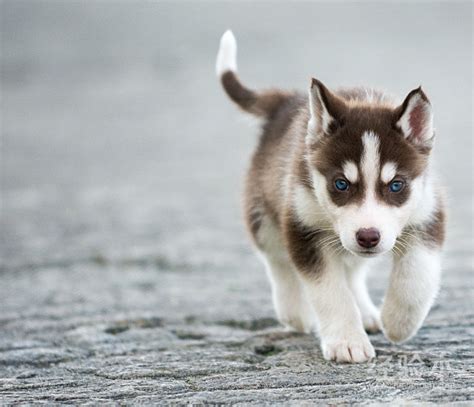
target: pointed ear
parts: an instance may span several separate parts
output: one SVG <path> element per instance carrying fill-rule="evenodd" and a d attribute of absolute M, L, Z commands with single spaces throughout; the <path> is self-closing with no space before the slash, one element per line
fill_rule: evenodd
<path fill-rule="evenodd" d="M 322 82 L 316 79 L 312 78 L 309 93 L 309 102 L 310 118 L 308 124 L 308 129 L 307 142 L 309 145 L 325 135 L 329 135 L 336 127 L 343 125 L 344 117 L 347 107 L 343 100 L 329 91 Z"/>
<path fill-rule="evenodd" d="M 402 104 L 395 111 L 395 124 L 397 128 L 401 130 L 406 139 L 418 145 L 430 146 L 434 135 L 432 107 L 427 97 L 420 87 L 411 91 Z"/>

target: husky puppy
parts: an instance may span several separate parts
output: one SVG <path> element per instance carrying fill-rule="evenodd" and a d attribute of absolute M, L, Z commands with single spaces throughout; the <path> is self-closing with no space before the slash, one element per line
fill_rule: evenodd
<path fill-rule="evenodd" d="M 381 329 L 392 342 L 404 342 L 418 331 L 437 294 L 440 277 L 440 252 L 444 237 L 445 220 L 442 196 L 436 188 L 430 172 L 430 156 L 434 136 L 432 106 L 421 88 L 413 89 L 400 105 L 374 89 L 354 88 L 331 91 L 319 80 L 312 79 L 308 97 L 300 93 L 277 90 L 255 91 L 243 86 L 236 74 L 236 40 L 230 30 L 222 36 L 216 64 L 217 74 L 228 96 L 243 110 L 264 119 L 263 130 L 246 179 L 244 202 L 246 222 L 254 243 L 264 262 L 271 282 L 274 306 L 279 320 L 288 327 L 303 332 L 319 331 L 324 359 L 352 363 L 363 362 L 375 357 L 375 352 L 366 332 L 376 332 Z M 366 283 L 366 274 L 372 259 L 385 253 L 393 258 L 389 284 L 380 312 L 370 299 Z"/>

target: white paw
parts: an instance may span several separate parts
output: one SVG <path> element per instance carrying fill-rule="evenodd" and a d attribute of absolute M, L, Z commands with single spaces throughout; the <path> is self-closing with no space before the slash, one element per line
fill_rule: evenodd
<path fill-rule="evenodd" d="M 382 325 L 380 317 L 380 314 L 378 310 L 373 310 L 372 312 L 365 314 L 362 315 L 363 325 L 366 332 L 371 333 L 377 333 L 381 331 L 382 329 Z"/>
<path fill-rule="evenodd" d="M 322 341 L 322 347 L 323 355 L 326 360 L 334 360 L 339 363 L 360 363 L 365 362 L 375 357 L 375 351 L 368 338 L 367 335 L 357 338 Z"/>

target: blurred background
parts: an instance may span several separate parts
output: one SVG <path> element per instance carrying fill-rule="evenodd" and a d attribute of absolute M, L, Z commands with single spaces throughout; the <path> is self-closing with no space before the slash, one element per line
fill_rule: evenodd
<path fill-rule="evenodd" d="M 197 262 L 223 255 L 225 251 L 248 251 L 240 215 L 241 180 L 259 131 L 225 98 L 213 70 L 220 36 L 228 27 L 234 30 L 239 46 L 238 66 L 242 80 L 254 88 L 273 86 L 305 90 L 312 75 L 331 86 L 367 84 L 382 88 L 402 98 L 421 83 L 434 105 L 437 134 L 437 166 L 452 198 L 452 225 L 467 228 L 472 195 L 472 69 L 471 4 L 454 2 L 409 4 L 341 3 L 199 3 L 88 1 L 2 1 L 2 109 L 2 256 L 4 264 L 17 266 L 103 256 L 135 257 L 161 254 Z"/>
<path fill-rule="evenodd" d="M 70 325 L 133 315 L 160 315 L 171 320 L 197 314 L 204 319 L 273 316 L 269 290 L 262 267 L 253 254 L 244 230 L 240 207 L 243 174 L 257 139 L 258 128 L 226 98 L 214 73 L 215 58 L 221 34 L 230 27 L 237 36 L 239 73 L 244 83 L 256 88 L 272 86 L 305 90 L 312 75 L 331 87 L 343 85 L 375 85 L 402 98 L 421 83 L 434 105 L 436 130 L 436 168 L 450 195 L 450 226 L 445 265 L 445 287 L 451 287 L 452 316 L 469 310 L 468 292 L 458 288 L 472 289 L 472 196 L 473 192 L 472 63 L 472 2 L 241 2 L 1 1 L 1 275 L 0 294 L 4 318 L 12 335 L 42 335 L 41 328 L 65 336 L 60 320 L 67 317 Z M 377 298 L 383 294 L 382 276 L 374 276 Z"/>

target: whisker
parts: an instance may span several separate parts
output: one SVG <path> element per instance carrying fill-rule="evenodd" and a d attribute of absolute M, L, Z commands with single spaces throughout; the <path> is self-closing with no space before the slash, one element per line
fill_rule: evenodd
<path fill-rule="evenodd" d="M 320 246 L 321 250 L 322 249 L 330 247 L 335 244 L 338 243 L 338 239 L 337 238 L 333 238 L 333 239 L 327 241 Z"/>

